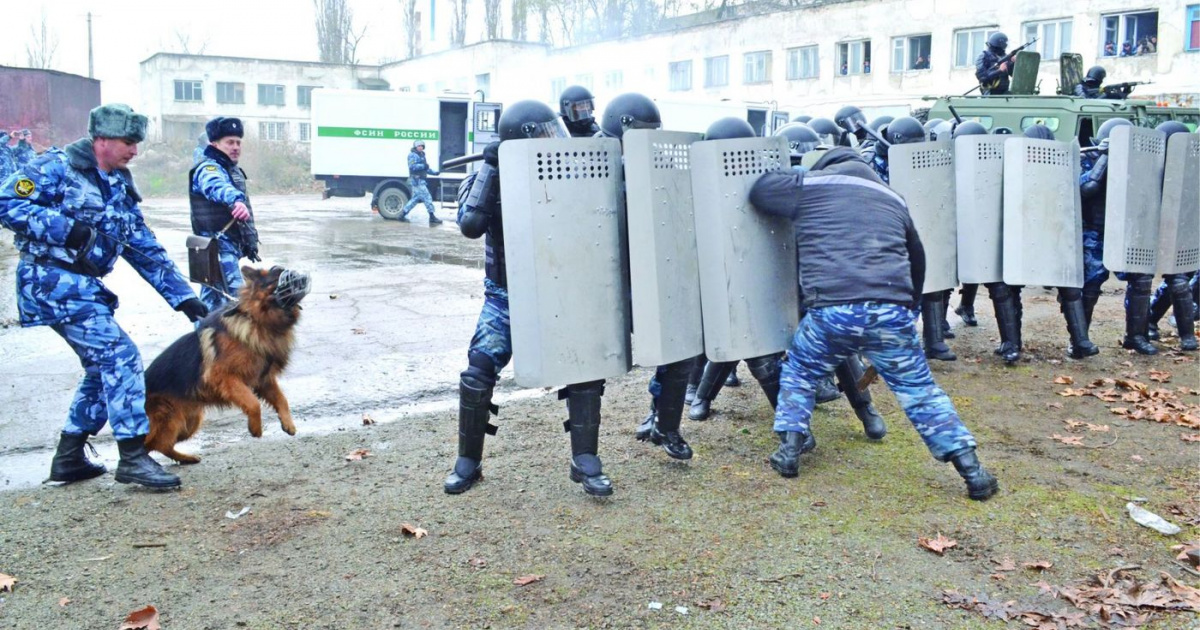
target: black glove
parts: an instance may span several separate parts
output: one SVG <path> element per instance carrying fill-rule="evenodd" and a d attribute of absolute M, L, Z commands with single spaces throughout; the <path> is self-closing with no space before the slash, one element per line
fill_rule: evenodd
<path fill-rule="evenodd" d="M 79 249 L 84 247 L 94 240 L 94 230 L 89 226 L 77 220 L 73 225 L 65 241 L 65 246 L 70 249 Z"/>
<path fill-rule="evenodd" d="M 258 252 L 258 245 L 252 245 L 244 247 L 244 257 L 255 263 L 260 262 L 262 260 Z"/>
<path fill-rule="evenodd" d="M 208 307 L 197 298 L 193 297 L 179 304 L 174 310 L 181 312 L 187 316 L 192 323 L 197 322 L 206 316 L 209 312 Z"/>
<path fill-rule="evenodd" d="M 484 162 L 494 167 L 498 167 L 498 149 L 500 144 L 499 140 L 486 145 L 482 153 Z"/>

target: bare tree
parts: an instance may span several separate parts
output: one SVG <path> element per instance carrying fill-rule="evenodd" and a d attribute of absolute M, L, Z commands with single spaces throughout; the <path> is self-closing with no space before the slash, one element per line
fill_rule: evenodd
<path fill-rule="evenodd" d="M 403 16 L 403 24 L 406 36 L 406 59 L 410 59 L 419 55 L 421 51 L 420 40 L 420 17 L 416 9 L 416 0 L 399 0 L 402 6 Z"/>
<path fill-rule="evenodd" d="M 450 36 L 450 42 L 452 47 L 462 46 L 465 42 L 467 19 L 467 10 L 468 0 L 452 0 L 453 5 L 452 22 L 452 26 Z"/>
<path fill-rule="evenodd" d="M 30 26 L 31 40 L 26 46 L 27 63 L 30 68 L 43 69 L 50 69 L 53 64 L 54 58 L 58 45 L 58 38 L 49 30 L 48 19 L 43 9 L 40 22 L 40 27 Z"/>
<path fill-rule="evenodd" d="M 484 0 L 485 14 L 486 40 L 492 40 L 501 38 L 501 0 Z"/>
<path fill-rule="evenodd" d="M 317 40 L 319 58 L 322 62 L 353 65 L 357 63 L 357 47 L 365 35 L 366 27 L 355 34 L 353 27 L 353 13 L 345 0 L 313 0 L 316 16 Z"/>
<path fill-rule="evenodd" d="M 173 32 L 175 39 L 175 44 L 182 54 L 188 54 L 203 55 L 209 42 L 207 38 L 204 39 L 197 44 L 192 43 L 192 34 L 189 32 L 185 32 L 177 28 Z"/>
<path fill-rule="evenodd" d="M 527 39 L 527 27 L 528 13 L 531 2 L 530 0 L 513 0 L 511 21 L 512 31 L 512 39 L 520 41 Z"/>

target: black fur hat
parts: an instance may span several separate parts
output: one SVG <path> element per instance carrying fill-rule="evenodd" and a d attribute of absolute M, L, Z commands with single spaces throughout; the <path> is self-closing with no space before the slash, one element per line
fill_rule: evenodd
<path fill-rule="evenodd" d="M 206 123 L 206 131 L 209 142 L 215 142 L 227 136 L 236 136 L 240 138 L 244 136 L 244 129 L 240 119 L 233 117 L 216 117 Z"/>

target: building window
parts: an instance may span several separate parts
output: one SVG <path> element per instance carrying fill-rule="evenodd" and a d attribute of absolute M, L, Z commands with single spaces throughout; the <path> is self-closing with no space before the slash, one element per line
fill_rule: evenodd
<path fill-rule="evenodd" d="M 839 75 L 850 75 L 869 74 L 871 70 L 871 40 L 861 40 L 863 41 L 845 42 L 837 44 L 837 56 L 836 60 Z"/>
<path fill-rule="evenodd" d="M 710 57 L 705 59 L 705 84 L 705 88 L 720 87 L 728 85 L 729 64 L 729 57 L 727 56 Z"/>
<path fill-rule="evenodd" d="M 174 80 L 174 100 L 178 101 L 199 102 L 203 102 L 202 81 L 184 80 Z"/>
<path fill-rule="evenodd" d="M 311 141 L 310 134 L 310 123 L 302 122 L 299 125 L 299 132 L 298 137 L 300 142 L 307 143 Z"/>
<path fill-rule="evenodd" d="M 312 101 L 312 91 L 321 86 L 297 86 L 297 105 L 303 108 L 307 108 L 311 107 Z"/>
<path fill-rule="evenodd" d="M 1043 60 L 1058 60 L 1062 54 L 1071 51 L 1072 39 L 1073 20 L 1067 19 L 1025 23 L 1024 27 L 1025 41 L 1030 41 L 1035 37 L 1040 38 L 1033 48 L 1040 53 Z"/>
<path fill-rule="evenodd" d="M 287 139 L 287 122 L 259 122 L 259 139 L 266 141 L 283 141 Z"/>
<path fill-rule="evenodd" d="M 218 82 L 216 85 L 216 96 L 218 104 L 245 104 L 244 83 L 234 83 Z"/>
<path fill-rule="evenodd" d="M 623 70 L 614 70 L 606 73 L 604 82 L 606 90 L 612 92 L 621 89 L 623 84 Z"/>
<path fill-rule="evenodd" d="M 819 68 L 818 45 L 787 49 L 787 80 L 818 78 L 819 74 Z"/>
<path fill-rule="evenodd" d="M 744 62 L 743 83 L 750 84 L 767 83 L 771 81 L 771 67 L 772 55 L 770 51 L 758 51 L 744 54 Z"/>
<path fill-rule="evenodd" d="M 1185 27 L 1185 50 L 1192 51 L 1200 50 L 1200 5 L 1189 5 L 1186 10 Z"/>
<path fill-rule="evenodd" d="M 891 69 L 891 73 L 900 73 L 912 70 L 929 70 L 929 65 L 931 42 L 931 35 L 918 35 L 916 36 L 897 37 L 892 39 L 893 44 Z"/>
<path fill-rule="evenodd" d="M 477 91 L 482 91 L 485 99 L 490 90 L 490 73 L 484 73 L 475 75 L 475 83 Z"/>
<path fill-rule="evenodd" d="M 996 27 L 982 27 L 955 31 L 955 45 L 954 66 L 958 68 L 974 67 L 976 58 L 986 46 L 987 38 L 998 31 Z"/>
<path fill-rule="evenodd" d="M 277 105 L 281 106 L 285 104 L 285 89 L 284 85 L 258 84 L 258 105 Z"/>
<path fill-rule="evenodd" d="M 687 61 L 671 62 L 669 65 L 669 91 L 686 91 L 692 89 L 692 60 Z"/>
<path fill-rule="evenodd" d="M 1102 56 L 1108 57 L 1118 56 L 1123 57 L 1157 53 L 1158 11 L 1106 15 L 1102 17 Z"/>
<path fill-rule="evenodd" d="M 563 77 L 559 77 L 551 80 L 551 91 L 550 102 L 557 102 L 560 96 L 566 87 L 566 79 Z"/>

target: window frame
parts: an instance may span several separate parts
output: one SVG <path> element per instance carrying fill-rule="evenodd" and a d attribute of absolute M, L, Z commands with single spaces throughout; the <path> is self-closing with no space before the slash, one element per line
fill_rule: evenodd
<path fill-rule="evenodd" d="M 772 82 L 772 69 L 773 55 L 771 50 L 761 50 L 743 53 L 743 84 L 748 85 L 753 85 L 768 84 Z M 753 68 L 755 76 L 758 74 L 758 70 L 762 69 L 762 76 L 752 81 L 749 72 Z"/>
<path fill-rule="evenodd" d="M 1185 5 L 1184 26 L 1184 44 L 1183 48 L 1185 52 L 1200 52 L 1200 33 L 1198 33 L 1194 47 L 1191 42 L 1191 32 L 1194 28 L 1200 32 L 1200 4 L 1194 4 L 1192 5 Z"/>
<path fill-rule="evenodd" d="M 174 101 L 179 102 L 184 102 L 203 103 L 203 80 L 181 79 L 173 79 L 173 89 Z M 181 98 L 181 96 L 187 96 L 190 91 L 191 98 Z"/>
<path fill-rule="evenodd" d="M 863 76 L 871 74 L 871 70 L 867 68 L 867 64 L 873 65 L 870 37 L 862 39 L 838 41 L 835 46 L 835 77 Z M 851 65 L 847 57 L 853 58 L 853 48 L 856 44 L 859 48 L 859 62 Z M 847 72 L 843 74 L 840 67 L 844 62 L 847 67 Z"/>
<path fill-rule="evenodd" d="M 323 87 L 324 86 L 302 85 L 296 85 L 296 102 L 298 107 L 307 109 L 312 107 L 312 92 L 316 89 Z M 307 93 L 307 99 L 301 96 Z"/>
<path fill-rule="evenodd" d="M 298 141 L 301 143 L 311 143 L 311 123 L 307 122 L 298 122 Z"/>
<path fill-rule="evenodd" d="M 257 86 L 258 99 L 257 104 L 260 106 L 286 106 L 286 86 L 282 84 L 265 84 L 259 83 Z M 278 97 L 278 102 L 264 100 L 264 95 L 269 94 L 263 89 L 269 89 L 271 93 Z"/>
<path fill-rule="evenodd" d="M 288 123 L 285 121 L 259 121 L 259 134 L 258 139 L 262 141 L 275 142 L 285 142 L 288 138 Z"/>
<path fill-rule="evenodd" d="M 953 30 L 952 35 L 954 39 L 953 62 L 953 68 L 975 68 L 975 60 L 986 45 L 988 37 L 999 31 L 999 25 L 987 25 Z M 967 36 L 965 64 L 958 64 L 961 49 L 959 39 L 960 34 Z M 978 47 L 973 45 L 975 34 L 982 32 Z"/>
<path fill-rule="evenodd" d="M 1099 41 L 1098 59 L 1112 59 L 1121 58 L 1120 47 L 1130 37 L 1127 30 L 1128 22 L 1128 17 L 1149 14 L 1154 14 L 1156 17 L 1155 38 L 1161 25 L 1161 10 L 1157 7 L 1149 7 L 1143 9 L 1100 14 L 1099 19 L 1100 34 Z M 1117 19 L 1117 28 L 1114 43 L 1115 55 L 1104 55 L 1104 46 L 1108 42 L 1107 33 L 1109 32 L 1108 23 L 1110 19 Z M 1141 55 L 1136 53 L 1138 42 L 1133 41 L 1134 54 L 1128 56 L 1145 56 L 1157 54 L 1157 45 L 1155 52 Z M 1185 23 L 1187 15 L 1185 9 Z"/>
<path fill-rule="evenodd" d="M 1063 53 L 1072 52 L 1068 47 L 1074 45 L 1074 17 L 1068 17 L 1056 18 L 1033 20 L 1022 23 L 1021 31 L 1024 35 L 1025 41 L 1031 40 L 1029 30 L 1032 26 L 1036 31 L 1035 36 L 1040 39 L 1033 48 L 1041 54 L 1042 61 L 1058 61 Z M 1048 39 L 1046 35 L 1046 26 L 1055 26 L 1054 43 L 1057 49 L 1057 54 L 1050 54 L 1047 50 Z M 1064 46 L 1062 37 L 1064 24 L 1069 26 L 1071 42 Z"/>
<path fill-rule="evenodd" d="M 785 73 L 786 80 L 805 80 L 816 79 L 820 77 L 820 57 L 818 44 L 807 44 L 809 45 L 796 46 L 785 49 L 786 57 L 786 64 Z M 812 74 L 808 76 L 803 75 L 805 52 L 811 52 L 812 61 L 810 67 Z"/>
<path fill-rule="evenodd" d="M 931 64 L 932 42 L 932 33 L 921 33 L 919 34 L 906 35 L 891 37 L 892 41 L 889 70 L 891 74 L 902 74 L 910 72 L 930 71 L 929 67 L 920 69 L 912 67 L 916 63 L 912 56 L 912 48 L 913 40 L 928 39 L 928 50 L 925 56 L 927 65 Z M 902 44 L 902 58 L 901 69 L 896 69 L 896 62 L 897 44 Z"/>
<path fill-rule="evenodd" d="M 729 84 L 729 63 L 730 57 L 727 53 L 726 55 L 717 55 L 705 58 L 705 69 L 704 88 L 712 88 L 727 87 Z M 712 69 L 717 61 L 721 61 L 724 65 L 723 68 L 723 77 L 722 82 L 718 83 L 713 80 L 713 73 Z"/>
<path fill-rule="evenodd" d="M 216 82 L 216 104 L 236 104 L 240 105 L 245 104 L 245 82 L 219 82 Z M 226 92 L 225 97 L 229 97 L 228 92 L 232 87 L 235 92 L 234 96 L 240 98 L 233 100 L 227 98 L 223 98 L 222 91 L 222 87 L 226 88 Z"/>
<path fill-rule="evenodd" d="M 688 59 L 668 63 L 668 91 L 679 92 L 692 90 L 693 84 L 693 60 Z M 681 81 L 677 84 L 676 80 L 677 76 L 677 70 L 686 70 L 686 81 Z"/>

